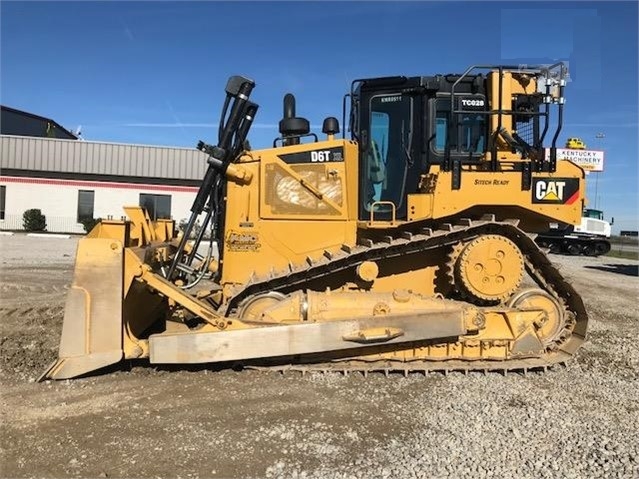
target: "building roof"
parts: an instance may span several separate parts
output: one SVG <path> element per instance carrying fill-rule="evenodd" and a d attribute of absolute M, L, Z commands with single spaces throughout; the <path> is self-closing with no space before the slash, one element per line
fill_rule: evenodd
<path fill-rule="evenodd" d="M 79 137 L 53 120 L 48 118 L 4 105 L 0 105 L 2 114 L 2 120 L 0 123 L 0 133 L 10 135 L 31 136 L 46 137 L 50 134 L 50 137 L 75 140 Z"/>
<path fill-rule="evenodd" d="M 141 179 L 176 180 L 185 184 L 199 183 L 206 173 L 208 155 L 194 148 L 185 148 L 70 140 L 22 136 L 0 135 L 0 168 L 4 175 L 15 176 L 29 174 L 40 174 L 47 177 L 53 175 L 68 177 L 100 177 L 106 180 Z"/>

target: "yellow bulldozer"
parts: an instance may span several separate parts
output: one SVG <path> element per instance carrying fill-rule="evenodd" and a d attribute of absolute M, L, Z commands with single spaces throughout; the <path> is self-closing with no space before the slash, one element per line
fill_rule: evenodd
<path fill-rule="evenodd" d="M 534 242 L 535 233 L 547 230 L 549 222 L 580 224 L 585 194 L 584 170 L 569 161 L 556 161 L 556 143 L 562 127 L 566 67 L 560 64 L 530 67 L 476 65 L 459 74 L 357 79 L 343 99 L 342 125 L 348 124 L 349 138 L 340 133 L 340 123 L 334 116 L 324 119 L 321 138 L 310 130 L 309 120 L 296 116 L 295 97 L 287 93 L 278 136 L 270 149 L 252 150 L 246 139 L 259 106 L 250 99 L 255 83 L 238 75 L 228 79 L 217 144 L 197 144 L 208 156 L 208 166 L 185 227 L 178 232 L 172 220 L 151 221 L 142 207 L 124 207 L 129 219 L 101 221 L 78 245 L 74 277 L 67 299 L 58 360 L 47 369 L 40 379 L 73 378 L 125 360 L 145 358 L 152 364 L 221 363 L 232 366 L 310 371 L 319 370 L 396 372 L 542 369 L 570 358 L 586 337 L 587 315 L 582 300 Z M 543 142 L 552 135 L 547 153 Z"/>

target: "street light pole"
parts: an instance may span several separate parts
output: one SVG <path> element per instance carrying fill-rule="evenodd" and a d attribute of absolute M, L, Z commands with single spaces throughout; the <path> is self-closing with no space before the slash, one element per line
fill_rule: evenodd
<path fill-rule="evenodd" d="M 597 209 L 598 203 L 598 183 L 599 173 L 601 172 L 596 171 L 598 172 L 593 172 L 596 174 L 595 181 L 595 209 Z M 595 135 L 595 139 L 598 140 L 602 140 L 605 138 L 605 134 L 601 132 L 600 132 Z M 601 146 L 601 141 L 596 144 L 598 144 L 600 148 Z"/>

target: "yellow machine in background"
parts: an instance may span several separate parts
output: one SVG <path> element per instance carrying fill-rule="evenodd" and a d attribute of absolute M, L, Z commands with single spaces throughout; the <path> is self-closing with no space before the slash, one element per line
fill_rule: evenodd
<path fill-rule="evenodd" d="M 584 198 L 584 172 L 571 162 L 556 162 L 555 150 L 562 120 L 566 68 L 561 64 L 524 70 L 503 66 L 470 67 L 464 74 L 355 80 L 348 96 L 351 139 L 336 138 L 340 123 L 333 117 L 324 120 L 322 141 L 310 131 L 308 120 L 296 116 L 294 96 L 286 95 L 279 136 L 270 149 L 248 150 L 245 140 L 259 106 L 249 100 L 255 83 L 243 77 L 229 78 L 217 145 L 198 144 L 209 156 L 209 166 L 193 205 L 191 217 L 183 234 L 176 236 L 171 221 L 152 222 L 140 207 L 127 207 L 128 221 L 104 221 L 79 242 L 74 280 L 67 300 L 59 358 L 41 378 L 73 378 L 125 359 L 145 358 L 158 364 L 226 362 L 302 370 L 325 369 L 373 371 L 522 369 L 544 367 L 569 359 L 585 338 L 588 319 L 581 299 L 534 243 L 534 232 L 546 230 L 549 222 L 579 224 Z M 548 160 L 544 155 L 544 143 L 552 110 L 559 113 Z M 197 220 L 204 228 L 192 235 Z"/>
<path fill-rule="evenodd" d="M 582 150 L 586 149 L 586 145 L 585 144 L 580 138 L 575 137 L 571 137 L 566 140 L 565 148 L 572 149 L 578 149 Z"/>

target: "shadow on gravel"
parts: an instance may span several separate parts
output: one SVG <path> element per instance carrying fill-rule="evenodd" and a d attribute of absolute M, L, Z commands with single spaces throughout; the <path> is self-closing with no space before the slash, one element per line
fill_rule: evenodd
<path fill-rule="evenodd" d="M 590 265 L 586 265 L 585 268 L 594 269 L 602 271 L 625 275 L 630 276 L 639 276 L 639 265 L 635 264 L 605 264 L 607 265 L 596 266 Z"/>

